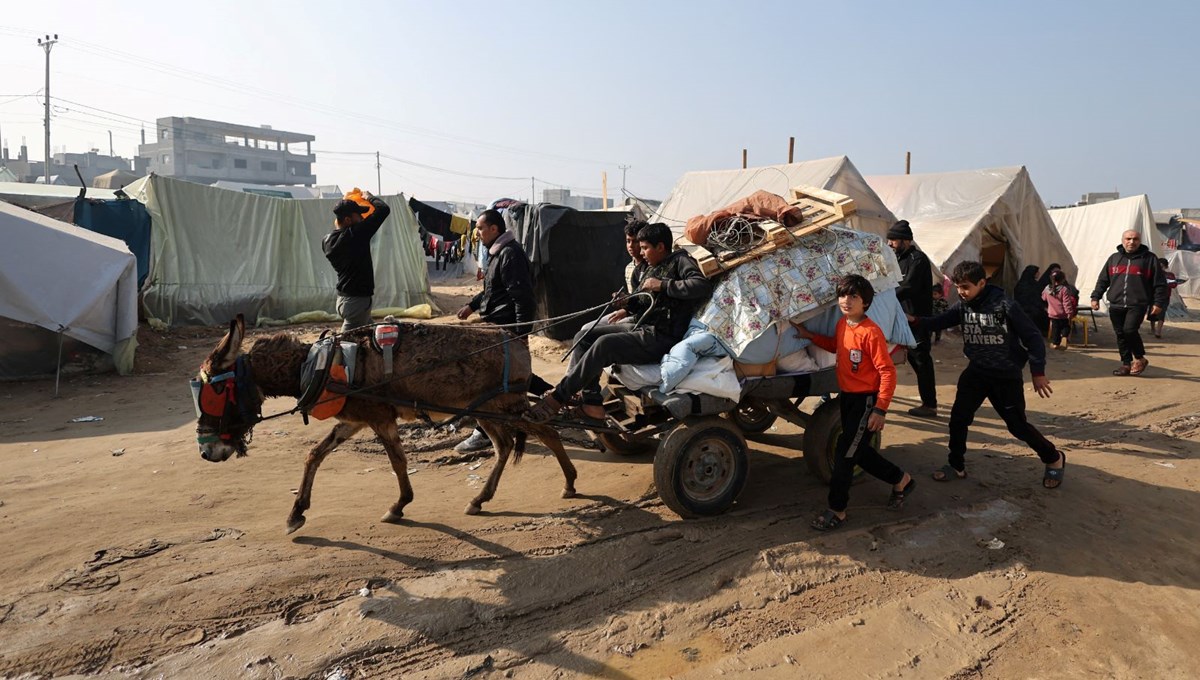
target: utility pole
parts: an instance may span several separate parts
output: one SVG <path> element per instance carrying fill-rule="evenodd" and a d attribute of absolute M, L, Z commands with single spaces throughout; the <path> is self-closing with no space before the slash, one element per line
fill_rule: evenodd
<path fill-rule="evenodd" d="M 45 164 L 44 179 L 46 186 L 50 185 L 50 166 L 51 162 L 50 151 L 50 53 L 53 46 L 58 40 L 58 35 L 54 33 L 53 40 L 48 33 L 44 38 L 39 38 L 36 43 L 43 48 L 46 57 L 45 74 L 45 131 L 44 138 Z"/>
<path fill-rule="evenodd" d="M 626 171 L 632 167 L 628 165 L 620 165 L 618 166 L 622 173 L 622 181 L 621 186 L 622 196 L 626 195 Z"/>
<path fill-rule="evenodd" d="M 792 164 L 794 161 L 794 157 L 795 137 L 789 137 L 788 156 L 788 164 Z"/>
<path fill-rule="evenodd" d="M 112 131 L 108 129 L 108 133 L 110 144 L 110 157 L 115 157 L 115 154 L 113 144 L 113 140 Z"/>
<path fill-rule="evenodd" d="M 911 152 L 906 150 L 905 171 L 905 175 L 911 174 Z"/>
<path fill-rule="evenodd" d="M 535 178 L 531 176 L 531 197 L 529 205 L 532 207 L 537 204 L 535 193 Z"/>
<path fill-rule="evenodd" d="M 376 155 L 377 183 L 377 195 L 382 197 L 381 180 L 381 170 L 380 153 L 378 150 L 375 155 Z"/>

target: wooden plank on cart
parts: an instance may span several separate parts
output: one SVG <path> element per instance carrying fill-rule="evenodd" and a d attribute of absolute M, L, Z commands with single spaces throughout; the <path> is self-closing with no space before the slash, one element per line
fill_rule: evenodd
<path fill-rule="evenodd" d="M 751 250 L 741 254 L 730 252 L 722 253 L 721 257 L 706 251 L 706 255 L 701 256 L 697 261 L 703 275 L 709 277 L 770 253 L 782 247 L 786 247 L 794 243 L 795 238 L 788 229 L 773 222 L 761 243 Z"/>
<path fill-rule="evenodd" d="M 813 186 L 801 185 L 790 189 L 790 203 L 803 202 L 822 209 L 831 214 L 844 219 L 856 211 L 854 200 L 845 195 Z"/>

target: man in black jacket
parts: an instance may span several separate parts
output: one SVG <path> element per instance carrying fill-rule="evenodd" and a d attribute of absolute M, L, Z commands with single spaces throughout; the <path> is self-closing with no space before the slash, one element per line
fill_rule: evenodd
<path fill-rule="evenodd" d="M 1152 315 L 1158 315 L 1166 309 L 1169 301 L 1169 290 L 1166 278 L 1155 254 L 1141 242 L 1140 232 L 1129 230 L 1122 234 L 1122 243 L 1109 258 L 1099 276 L 1091 296 L 1091 308 L 1098 311 L 1100 298 L 1107 292 L 1109 316 L 1116 336 L 1122 366 L 1113 371 L 1113 375 L 1141 375 L 1149 364 L 1139 329 L 1149 310 Z"/>
<path fill-rule="evenodd" d="M 502 215 L 496 210 L 486 210 L 476 220 L 476 227 L 481 241 L 489 255 L 486 270 L 483 275 L 484 289 L 457 312 L 458 318 L 465 320 L 474 312 L 478 312 L 482 320 L 496 325 L 523 324 L 507 330 L 523 336 L 531 331 L 536 309 L 530 263 L 521 246 L 507 229 Z M 491 446 L 490 438 L 478 427 L 470 437 L 456 446 L 455 451 L 466 452 L 482 450 Z M 528 391 L 539 396 L 553 387 L 538 375 L 531 375 Z"/>
<path fill-rule="evenodd" d="M 932 267 L 928 258 L 913 242 L 913 233 L 907 220 L 899 220 L 888 230 L 886 239 L 898 258 L 902 279 L 897 290 L 897 297 L 906 313 L 918 317 L 931 316 L 933 309 L 933 280 Z M 916 333 L 917 346 L 908 350 L 907 357 L 916 374 L 921 405 L 910 409 L 908 413 L 913 416 L 932 418 L 937 416 L 937 396 L 933 361 L 931 355 L 930 332 L 918 329 Z"/>
<path fill-rule="evenodd" d="M 334 206 L 335 221 L 334 228 L 322 241 L 323 252 L 337 272 L 337 292 L 336 311 L 343 318 L 342 331 L 370 324 L 370 316 L 374 287 L 373 265 L 370 248 L 371 239 L 392 211 L 382 200 L 366 191 L 365 196 L 374 210 L 368 217 L 362 217 L 370 209 L 346 198 Z"/>
<path fill-rule="evenodd" d="M 695 261 L 683 250 L 671 252 L 672 234 L 666 224 L 657 223 L 644 226 L 638 233 L 639 247 L 647 265 L 639 289 L 655 294 L 654 302 L 641 317 L 639 325 L 632 331 L 622 324 L 598 326 L 581 341 L 582 353 L 556 387 L 525 415 L 532 422 L 545 422 L 553 418 L 576 393 L 582 391 L 582 412 L 585 417 L 600 420 L 605 417 L 598 380 L 602 371 L 608 365 L 657 363 L 684 336 L 696 308 L 712 294 L 712 283 L 703 276 Z"/>

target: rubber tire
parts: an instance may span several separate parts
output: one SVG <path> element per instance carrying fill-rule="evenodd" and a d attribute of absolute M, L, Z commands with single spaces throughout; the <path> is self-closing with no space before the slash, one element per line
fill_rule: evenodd
<path fill-rule="evenodd" d="M 660 443 L 654 460 L 654 480 L 659 496 L 667 507 L 684 519 L 721 514 L 732 505 L 745 486 L 748 472 L 747 446 L 742 433 L 728 420 L 719 416 L 690 419 L 673 430 Z M 710 480 L 715 480 L 714 488 L 701 494 L 697 493 Z"/>
<path fill-rule="evenodd" d="M 777 422 L 778 417 L 766 409 L 749 406 L 740 406 L 727 412 L 727 418 L 740 428 L 744 434 L 758 434 L 766 431 Z M 751 414 L 746 413 L 748 410 Z"/>
<path fill-rule="evenodd" d="M 633 456 L 648 453 L 655 449 L 656 440 L 649 436 L 636 439 L 631 439 L 624 435 L 613 433 L 597 433 L 597 440 L 604 446 L 607 451 L 619 456 Z"/>
<path fill-rule="evenodd" d="M 842 430 L 839 398 L 833 398 L 818 407 L 812 415 L 804 433 L 803 450 L 803 457 L 811 473 L 825 484 L 829 484 L 832 478 L 832 469 L 837 439 Z M 881 446 L 881 433 L 872 433 L 871 443 L 878 452 Z M 862 468 L 855 467 L 854 477 L 856 481 L 863 478 Z"/>

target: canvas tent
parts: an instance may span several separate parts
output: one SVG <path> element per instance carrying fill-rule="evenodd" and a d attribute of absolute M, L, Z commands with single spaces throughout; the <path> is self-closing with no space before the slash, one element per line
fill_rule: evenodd
<path fill-rule="evenodd" d="M 671 227 L 678 243 L 689 244 L 683 236 L 683 227 L 691 217 L 710 213 L 761 189 L 786 197 L 791 188 L 801 185 L 813 186 L 846 195 L 855 200 L 857 212 L 847 223 L 850 228 L 883 235 L 896 219 L 846 156 L 823 159 L 746 169 L 687 172 L 676 184 L 661 205 L 647 218 L 651 221 L 662 221 Z"/>
<path fill-rule="evenodd" d="M 1044 266 L 1058 262 L 1073 281 L 1077 275 L 1075 262 L 1055 227 L 1025 168 L 1016 166 L 999 168 L 929 174 L 870 176 L 865 179 L 895 216 L 911 223 L 915 241 L 940 271 L 947 273 L 959 262 L 974 260 L 982 262 L 992 275 L 993 282 L 1011 291 L 1026 265 Z"/>
<path fill-rule="evenodd" d="M 29 209 L 34 209 L 54 204 L 73 201 L 79 195 L 81 188 L 77 186 L 65 186 L 12 182 L 0 182 L 0 200 Z M 113 190 L 88 188 L 85 195 L 89 198 L 112 200 L 118 198 Z"/>
<path fill-rule="evenodd" d="M 1183 250 L 1167 251 L 1168 268 L 1179 278 L 1186 280 L 1178 285 L 1176 292 L 1185 297 L 1194 298 L 1200 298 L 1200 252 L 1195 252 Z"/>
<path fill-rule="evenodd" d="M 1049 213 L 1063 241 L 1074 257 L 1078 270 L 1077 276 L 1073 281 L 1085 300 L 1095 286 L 1097 279 L 1107 260 L 1121 244 L 1123 232 L 1130 230 L 1139 232 L 1145 245 L 1158 256 L 1162 257 L 1162 249 L 1151 207 L 1146 194 L 1091 205 L 1050 210 Z"/>
<path fill-rule="evenodd" d="M 53 372 L 57 362 L 59 334 L 111 356 L 113 364 L 122 375 L 132 371 L 137 329 L 137 292 L 135 259 L 123 242 L 0 201 L 0 237 L 7 244 L 0 253 L 0 377 L 22 377 Z"/>
<path fill-rule="evenodd" d="M 506 223 L 531 260 L 538 319 L 545 319 L 574 312 L 609 301 L 613 293 L 624 288 L 624 269 L 629 260 L 624 241 L 624 228 L 628 211 L 582 211 L 551 204 L 528 205 L 518 204 L 505 210 Z M 558 324 L 546 330 L 547 337 L 558 340 L 570 340 L 582 326 L 598 317 L 598 312 Z"/>
<path fill-rule="evenodd" d="M 152 175 L 125 187 L 125 191 L 145 205 L 151 217 L 151 246 L 149 278 L 143 297 L 148 313 L 170 324 L 222 325 L 241 312 L 252 322 L 261 316 L 282 319 L 308 311 L 334 312 L 336 277 L 321 248 L 321 240 L 331 229 L 336 199 L 290 200 L 225 190 Z M 393 212 L 371 242 L 375 274 L 374 308 L 404 307 L 431 302 L 425 264 L 413 215 L 403 196 L 382 197 Z"/>
<path fill-rule="evenodd" d="M 92 186 L 96 188 L 108 189 L 113 190 L 120 189 L 138 179 L 137 175 L 117 169 L 97 176 L 92 181 Z"/>

